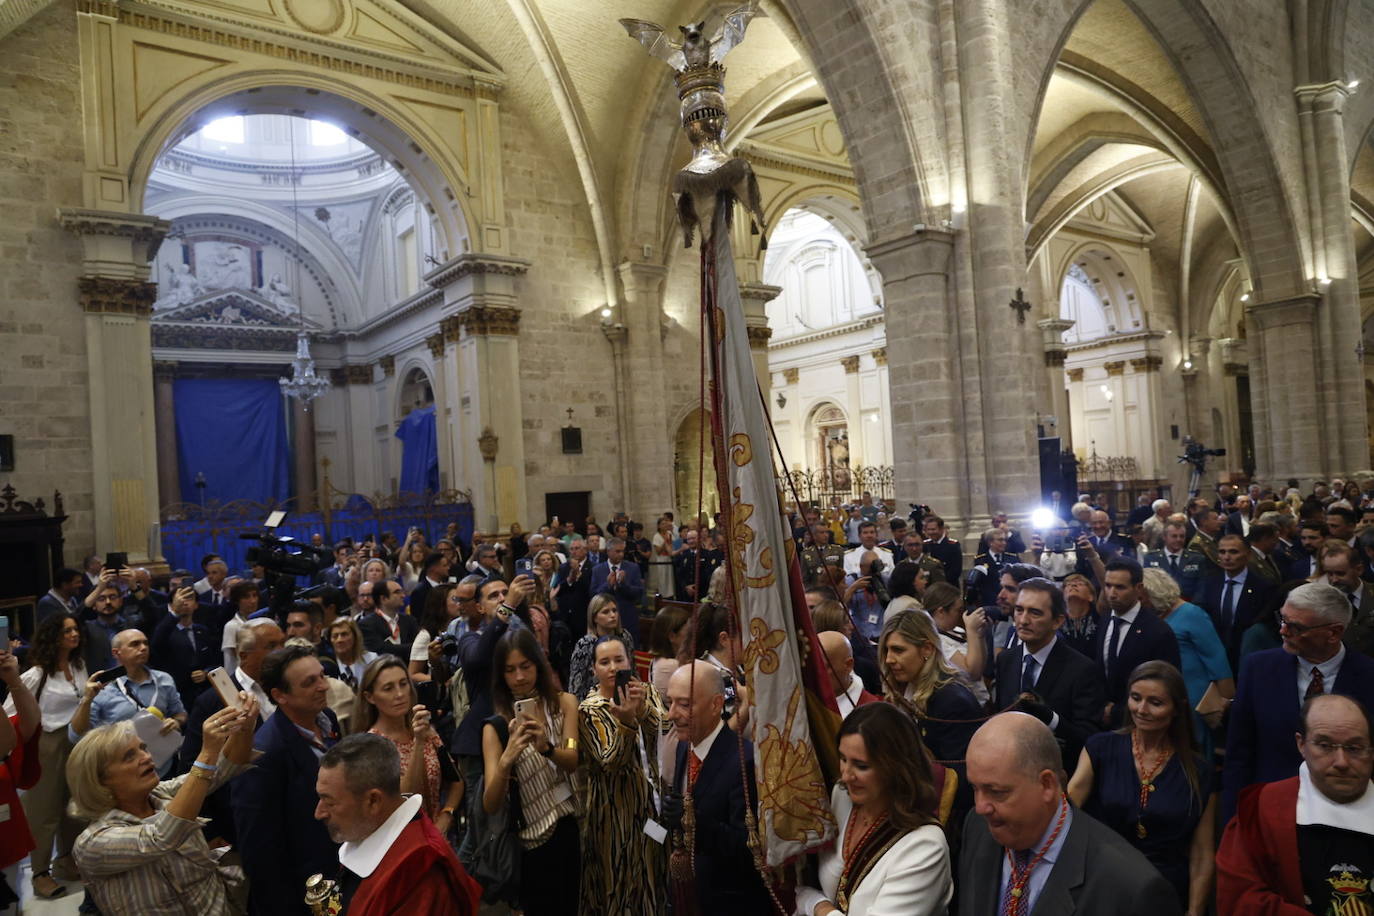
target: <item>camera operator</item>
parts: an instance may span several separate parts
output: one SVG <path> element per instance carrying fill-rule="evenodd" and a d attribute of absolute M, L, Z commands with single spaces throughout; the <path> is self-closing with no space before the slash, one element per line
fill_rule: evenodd
<path fill-rule="evenodd" d="M 1047 538 L 1038 533 L 1032 536 L 1031 549 L 1036 563 L 1045 573 L 1047 578 L 1061 584 L 1065 578 L 1076 571 L 1079 561 L 1077 549 L 1070 538 L 1067 524 L 1060 521 L 1056 526 L 1048 531 Z"/>
<path fill-rule="evenodd" d="M 876 550 L 861 551 L 857 575 L 851 576 L 843 598 L 856 629 L 864 639 L 875 643 L 881 632 L 884 612 L 891 599 L 885 584 L 886 574 L 890 576 L 890 568 Z"/>

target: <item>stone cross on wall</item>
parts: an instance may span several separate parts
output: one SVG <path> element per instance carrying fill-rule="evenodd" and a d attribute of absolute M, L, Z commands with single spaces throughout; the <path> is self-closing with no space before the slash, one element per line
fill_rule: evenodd
<path fill-rule="evenodd" d="M 1032 307 L 1029 302 L 1024 301 L 1022 288 L 1018 287 L 1016 291 L 1015 297 L 1008 305 L 1017 311 L 1017 321 L 1018 325 L 1024 325 L 1026 314 Z"/>

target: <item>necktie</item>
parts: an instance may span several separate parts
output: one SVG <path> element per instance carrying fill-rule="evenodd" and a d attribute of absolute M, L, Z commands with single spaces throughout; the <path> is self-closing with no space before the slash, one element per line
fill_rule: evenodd
<path fill-rule="evenodd" d="M 1304 699 L 1308 700 L 1324 694 L 1324 678 L 1322 673 L 1318 667 L 1314 666 L 1311 670 L 1311 679 L 1304 695 Z"/>
<path fill-rule="evenodd" d="M 197 651 L 197 647 L 193 630 L 190 626 L 185 629 L 186 635 L 193 651 L 193 653 Z"/>
<path fill-rule="evenodd" d="M 702 764 L 701 760 L 697 756 L 695 752 L 689 749 L 688 754 L 688 783 L 689 787 L 693 786 L 697 780 Z"/>
<path fill-rule="evenodd" d="M 1171 572 L 1176 575 L 1179 571 L 1178 558 L 1175 554 L 1168 557 Z"/>
<path fill-rule="evenodd" d="M 1035 677 L 1037 666 L 1037 662 L 1034 656 L 1027 654 L 1025 657 L 1025 664 L 1021 684 L 1021 692 L 1033 692 L 1035 685 Z"/>
<path fill-rule="evenodd" d="M 1223 629 L 1229 631 L 1231 626 L 1234 610 L 1234 593 L 1231 589 L 1238 584 L 1235 579 L 1228 578 L 1225 585 L 1221 609 L 1221 621 Z"/>
<path fill-rule="evenodd" d="M 1122 619 L 1114 614 L 1111 618 L 1111 626 L 1108 638 L 1109 642 L 1108 646 L 1107 661 L 1107 675 L 1110 680 L 1116 665 L 1118 650 L 1118 625 L 1122 623 Z"/>
<path fill-rule="evenodd" d="M 1027 912 L 1024 893 L 1014 894 L 1012 890 L 1016 889 L 1024 891 L 1024 888 L 1018 888 L 1016 879 L 1019 872 L 1024 871 L 1029 864 L 1031 854 L 1030 850 L 1012 851 L 1013 863 L 1013 868 L 1008 880 L 999 912 L 999 916 L 1016 916 Z"/>
<path fill-rule="evenodd" d="M 1358 594 L 1354 592 L 1350 592 L 1348 596 L 1353 608 L 1357 610 L 1359 605 Z"/>

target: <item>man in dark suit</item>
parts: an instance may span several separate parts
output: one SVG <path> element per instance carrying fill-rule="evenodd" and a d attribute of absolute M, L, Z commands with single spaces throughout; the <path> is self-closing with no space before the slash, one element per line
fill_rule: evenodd
<path fill-rule="evenodd" d="M 922 523 L 923 532 L 925 536 L 924 552 L 940 560 L 944 567 L 947 582 L 956 586 L 962 586 L 963 551 L 959 543 L 948 537 L 945 522 L 941 517 L 931 514 L 924 517 Z"/>
<path fill-rule="evenodd" d="M 338 872 L 337 846 L 314 815 L 318 800 L 315 788 L 319 758 L 340 739 L 338 722 L 327 705 L 328 686 L 320 663 L 308 648 L 292 646 L 272 652 L 263 663 L 261 685 L 278 707 L 258 731 L 253 746 L 262 753 L 253 767 L 236 779 L 232 791 L 234 816 L 245 873 L 251 876 L 249 912 L 252 916 L 304 916 L 310 911 L 303 901 L 304 882 L 313 874 Z"/>
<path fill-rule="evenodd" d="M 193 622 L 198 605 L 192 588 L 186 587 L 176 593 L 173 599 L 171 613 L 166 613 L 155 629 L 150 643 L 150 665 L 172 676 L 185 708 L 192 709 L 198 697 L 208 686 L 205 673 L 221 665 L 222 659 L 219 645 L 212 642 L 205 625 Z M 194 760 L 194 754 L 187 761 Z"/>
<path fill-rule="evenodd" d="M 642 577 L 636 564 L 625 561 L 625 541 L 619 538 L 613 538 L 607 544 L 606 561 L 596 566 L 592 571 L 590 591 L 593 596 L 604 593 L 611 595 L 619 610 L 622 627 L 630 632 L 638 644 L 642 644 L 639 628 L 639 604 L 644 594 Z"/>
<path fill-rule="evenodd" d="M 1299 523 L 1299 533 L 1298 550 L 1295 558 L 1288 568 L 1286 578 L 1290 580 L 1305 580 L 1321 572 L 1318 554 L 1321 546 L 1327 538 L 1328 530 L 1324 521 L 1313 519 Z"/>
<path fill-rule="evenodd" d="M 427 554 L 423 562 L 421 577 L 409 597 L 411 612 L 417 619 L 421 616 L 430 590 L 448 580 L 450 569 L 448 560 L 444 554 L 436 550 Z M 373 606 L 377 604 L 376 584 L 374 585 Z"/>
<path fill-rule="evenodd" d="M 1363 579 L 1365 566 L 1359 552 L 1340 541 L 1329 541 L 1322 553 L 1322 568 L 1326 581 L 1344 594 L 1352 607 L 1352 619 L 1345 629 L 1343 641 L 1347 648 L 1374 658 L 1374 587 Z"/>
<path fill-rule="evenodd" d="M 1111 519 L 1107 512 L 1101 509 L 1095 509 L 1092 513 L 1089 524 L 1090 530 L 1088 537 L 1089 541 L 1102 559 L 1104 563 L 1123 553 L 1122 543 L 1113 536 Z"/>
<path fill-rule="evenodd" d="M 1100 730 L 1105 703 L 1103 678 L 1099 669 L 1089 658 L 1057 639 L 1057 632 L 1066 619 L 1066 601 L 1059 587 L 1045 578 L 1032 578 L 1020 583 L 1013 611 L 1013 620 L 1019 641 L 996 658 L 996 709 L 1016 708 L 1035 716 L 1050 727 L 1060 745 L 1066 772 L 1073 772 L 1086 738 Z"/>
<path fill-rule="evenodd" d="M 1368 708 L 1374 708 L 1374 660 L 1346 648 L 1342 640 L 1351 618 L 1351 605 L 1345 593 L 1320 580 L 1292 590 L 1280 612 L 1282 648 L 1257 652 L 1245 657 L 1238 680 L 1238 692 L 1230 712 L 1223 779 L 1222 823 L 1232 818 L 1240 791 L 1250 785 L 1290 778 L 1297 773 L 1301 758 L 1294 741 L 1302 703 L 1316 695 L 1336 693 L 1354 697 Z"/>
<path fill-rule="evenodd" d="M 1147 553 L 1142 563 L 1142 568 L 1160 568 L 1170 575 L 1182 590 L 1188 578 L 1188 562 L 1185 548 L 1187 531 L 1183 522 L 1165 522 L 1162 533 L 1162 547 Z M 1197 574 L 1197 566 L 1195 562 L 1193 572 Z"/>
<path fill-rule="evenodd" d="M 1238 670 L 1240 644 L 1245 630 L 1263 615 L 1273 612 L 1277 593 L 1274 585 L 1251 568 L 1249 562 L 1250 550 L 1244 538 L 1235 534 L 1226 534 L 1220 538 L 1217 547 L 1221 571 L 1210 574 L 1205 580 L 1196 601 L 1208 612 L 1224 646 L 1233 672 Z"/>
<path fill-rule="evenodd" d="M 344 540 L 336 543 L 333 548 L 335 563 L 318 574 L 318 584 L 327 584 L 337 588 L 343 588 L 349 568 L 355 563 L 354 550 L 351 541 Z"/>
<path fill-rule="evenodd" d="M 983 916 L 1012 912 L 1008 904 L 1018 902 L 1017 914 L 1116 914 L 1120 916 L 1179 916 L 1182 911 L 1173 889 L 1146 858 L 1117 833 L 1071 805 L 1065 797 L 1060 748 L 1047 726 L 1030 716 L 1012 711 L 993 717 L 977 731 L 967 749 L 967 773 L 977 801 L 965 819 L 956 885 L 960 888 L 959 913 Z"/>
<path fill-rule="evenodd" d="M 1230 511 L 1227 515 L 1224 527 L 1225 533 L 1236 534 L 1244 537 L 1248 536 L 1251 523 L 1251 504 L 1249 496 L 1245 494 L 1237 495 Z"/>
<path fill-rule="evenodd" d="M 39 599 L 35 608 L 35 626 L 48 616 L 57 613 L 80 614 L 80 605 L 78 594 L 82 591 L 83 575 L 79 570 L 64 568 L 58 571 L 55 577 L 53 586 L 48 593 Z"/>
<path fill-rule="evenodd" d="M 569 559 L 560 566 L 558 573 L 557 615 L 574 634 L 584 632 L 586 628 L 587 610 L 591 595 L 590 588 L 593 566 L 588 562 L 586 542 L 580 536 L 569 543 Z"/>
<path fill-rule="evenodd" d="M 1112 613 L 1098 628 L 1094 644 L 1094 657 L 1102 667 L 1106 684 L 1107 715 L 1105 721 L 1110 728 L 1119 726 L 1123 718 L 1129 676 L 1136 666 L 1146 661 L 1163 660 L 1181 669 L 1180 654 L 1176 638 L 1171 628 L 1151 611 L 1143 607 L 1141 603 L 1143 574 L 1141 567 L 1130 559 L 1118 558 L 1106 564 L 1103 590 Z"/>
<path fill-rule="evenodd" d="M 374 583 L 373 589 L 374 612 L 359 619 L 358 623 L 367 651 L 394 654 L 408 664 L 412 645 L 419 630 L 419 623 L 417 617 L 404 613 L 405 592 L 401 585 L 393 580 L 385 580 Z"/>
<path fill-rule="evenodd" d="M 746 800 L 741 779 L 740 742 L 726 725 L 724 683 L 716 666 L 698 660 L 675 671 L 668 686 L 669 716 L 678 739 L 674 791 L 665 797 L 663 814 L 666 828 L 675 831 L 681 828 L 682 796 L 691 787 L 695 817 L 694 877 L 698 912 L 727 916 L 752 916 L 773 911 L 770 897 L 752 863 L 745 818 Z M 751 742 L 743 741 L 744 771 L 751 786 L 755 782 Z"/>

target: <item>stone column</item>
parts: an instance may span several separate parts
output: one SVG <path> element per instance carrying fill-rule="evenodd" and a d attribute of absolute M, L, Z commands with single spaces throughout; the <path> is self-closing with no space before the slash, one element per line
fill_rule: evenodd
<path fill-rule="evenodd" d="M 1264 423 L 1256 428 L 1257 476 L 1264 481 L 1279 481 L 1295 476 L 1306 486 L 1323 474 L 1321 443 L 1327 435 L 1318 386 L 1313 383 L 1313 370 L 1319 363 L 1316 314 L 1320 300 L 1316 294 L 1267 302 L 1251 301 L 1246 313 L 1255 331 L 1247 336 L 1251 373 L 1253 416 Z"/>
<path fill-rule="evenodd" d="M 1298 110 L 1304 133 L 1306 178 L 1309 186 L 1314 259 L 1323 308 L 1317 310 L 1319 356 L 1314 365 L 1325 429 L 1321 442 L 1313 441 L 1309 446 L 1324 453 L 1323 474 L 1348 474 L 1370 467 L 1370 459 L 1363 368 L 1357 347 L 1362 339 L 1359 273 L 1350 215 L 1351 196 L 1343 111 L 1350 90 L 1342 83 L 1297 87 Z"/>
<path fill-rule="evenodd" d="M 1046 402 L 1047 414 L 1055 418 L 1053 426 L 1045 429 L 1045 436 L 1061 436 L 1061 447 L 1068 448 L 1069 408 L 1064 369 L 1067 353 L 1066 346 L 1063 341 L 1063 334 L 1073 327 L 1075 321 L 1067 319 L 1049 318 L 1035 322 L 1042 332 L 1044 352 L 1044 378 L 1048 398 Z"/>
<path fill-rule="evenodd" d="M 1143 414 L 1138 418 L 1137 429 L 1142 431 L 1143 439 L 1139 446 L 1141 453 L 1136 455 L 1140 476 L 1154 478 L 1168 476 L 1162 449 L 1167 441 L 1167 429 L 1161 423 L 1162 397 L 1159 370 L 1163 363 L 1162 358 L 1152 353 L 1145 356 L 1130 359 L 1129 364 L 1134 374 L 1141 376 L 1141 400 L 1138 408 Z"/>
<path fill-rule="evenodd" d="M 83 272 L 77 291 L 85 316 L 93 453 L 95 540 L 97 551 L 125 551 L 133 564 L 162 563 L 159 523 L 158 456 L 150 325 L 151 308 L 156 296 L 156 283 L 148 282 L 149 262 L 172 224 L 153 217 L 93 210 L 65 209 L 58 212 L 62 227 L 79 235 L 83 244 Z"/>
<path fill-rule="evenodd" d="M 291 397 L 295 439 L 294 446 L 294 471 L 296 507 L 298 512 L 314 512 L 317 506 L 317 496 L 315 414 L 304 401 Z"/>
<path fill-rule="evenodd" d="M 466 253 L 448 261 L 425 276 L 426 282 L 443 292 L 445 320 L 441 325 L 445 346 L 445 371 L 455 384 L 446 392 L 448 407 L 462 416 L 453 426 L 453 455 L 462 457 L 461 465 L 469 476 L 463 485 L 472 491 L 475 525 L 479 533 L 492 534 L 507 529 L 512 522 L 527 522 L 523 417 L 517 368 L 520 364 L 518 342 L 520 311 L 518 304 L 518 279 L 528 271 L 529 262 L 511 257 Z M 456 346 L 446 346 L 456 338 Z"/>
<path fill-rule="evenodd" d="M 624 488 L 621 506 L 635 518 L 652 519 L 673 505 L 673 476 L 662 472 L 673 465 L 674 430 L 668 429 L 668 405 L 663 385 L 657 380 L 664 378 L 662 300 L 666 268 L 655 263 L 622 262 L 617 270 L 623 292 L 622 325 L 607 325 L 605 331 L 614 352 L 625 365 L 625 379 L 617 378 L 618 389 L 622 384 L 625 413 L 618 418 L 625 446 L 620 455 Z"/>
<path fill-rule="evenodd" d="M 872 350 L 871 354 L 875 362 L 878 380 L 880 412 L 879 416 L 880 436 L 882 444 L 882 457 L 874 456 L 873 464 L 890 465 L 896 463 L 892 445 L 891 420 L 891 392 L 888 368 L 888 359 L 886 346 Z"/>
<path fill-rule="evenodd" d="M 159 498 L 161 506 L 169 506 L 181 501 L 179 481 L 179 467 L 174 398 L 174 384 L 177 366 L 176 361 L 157 361 L 153 363 L 156 446 Z"/>
<path fill-rule="evenodd" d="M 863 421 L 860 380 L 858 375 L 860 360 L 858 355 L 842 357 L 841 362 L 845 373 L 846 393 L 846 409 L 849 416 L 849 440 L 848 444 L 850 468 L 867 467 L 868 461 L 864 443 Z"/>
<path fill-rule="evenodd" d="M 771 395 L 771 373 L 768 367 L 768 343 L 772 333 L 768 325 L 766 305 L 782 292 L 781 287 L 760 283 L 740 283 L 740 291 L 748 336 L 756 373 L 766 406 Z"/>

